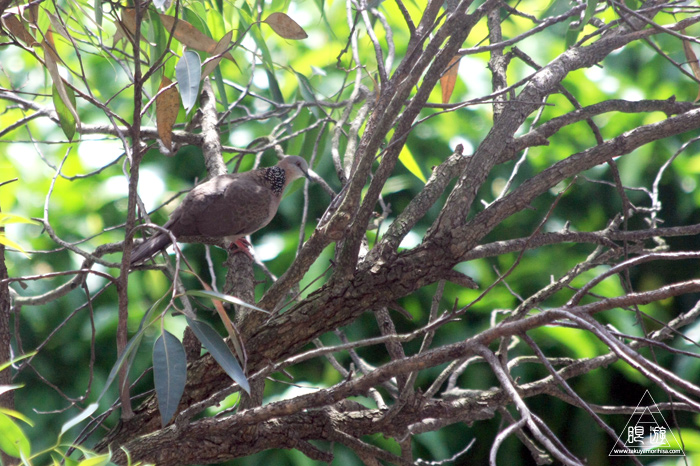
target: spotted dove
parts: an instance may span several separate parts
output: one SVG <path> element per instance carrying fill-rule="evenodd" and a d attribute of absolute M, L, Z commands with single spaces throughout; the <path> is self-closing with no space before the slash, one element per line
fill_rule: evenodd
<path fill-rule="evenodd" d="M 251 171 L 217 176 L 194 187 L 172 213 L 168 222 L 164 225 L 176 238 L 194 236 L 221 238 L 234 243 L 267 225 L 277 212 L 284 190 L 289 183 L 302 176 L 308 176 L 308 166 L 306 161 L 298 156 L 286 156 L 276 166 L 263 168 Z M 170 236 L 162 232 L 158 232 L 135 249 L 131 257 L 131 265 L 142 262 L 168 246 L 171 242 Z"/>

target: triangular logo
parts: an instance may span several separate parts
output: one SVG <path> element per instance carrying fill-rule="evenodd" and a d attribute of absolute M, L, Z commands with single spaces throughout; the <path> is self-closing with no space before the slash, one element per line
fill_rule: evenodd
<path fill-rule="evenodd" d="M 683 450 L 672 446 L 671 441 L 675 445 L 680 445 L 673 432 L 668 425 L 648 390 L 646 390 L 635 410 L 622 431 L 611 451 L 609 456 L 627 456 L 631 455 L 640 456 L 685 456 Z"/>

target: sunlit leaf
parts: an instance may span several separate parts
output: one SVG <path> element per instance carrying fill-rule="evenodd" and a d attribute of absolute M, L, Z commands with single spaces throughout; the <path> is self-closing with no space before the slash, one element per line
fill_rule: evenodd
<path fill-rule="evenodd" d="M 180 106 L 180 97 L 176 87 L 172 85 L 172 81 L 168 78 L 163 76 L 158 95 L 156 98 L 156 120 L 159 137 L 163 143 L 168 149 L 172 149 L 172 128 L 177 119 Z"/>
<path fill-rule="evenodd" d="M 8 213 L 0 212 L 0 226 L 7 224 L 14 223 L 30 223 L 28 224 L 36 223 L 36 221 L 19 215 Z M 20 360 L 24 358 L 19 358 L 15 360 Z M 0 366 L 0 370 L 2 370 L 2 366 Z"/>
<path fill-rule="evenodd" d="M 186 367 L 186 354 L 182 344 L 174 335 L 164 330 L 155 342 L 153 350 L 153 360 L 154 382 L 161 419 L 162 426 L 165 427 L 175 414 L 184 390 L 187 372 Z"/>
<path fill-rule="evenodd" d="M 34 427 L 34 422 L 29 418 L 20 412 L 11 409 L 5 408 L 0 408 L 0 413 L 1 413 L 14 418 L 20 420 L 24 422 L 31 427 Z M 25 385 L 18 385 L 17 388 L 23 387 Z"/>
<path fill-rule="evenodd" d="M 0 385 L 0 395 L 1 395 L 10 391 L 22 388 L 25 385 L 21 384 L 16 384 L 18 385 Z"/>
<path fill-rule="evenodd" d="M 3 246 L 9 247 L 21 252 L 27 256 L 27 254 L 25 250 L 17 243 L 11 240 L 5 236 L 5 234 L 0 233 L 0 244 L 5 245 Z"/>
<path fill-rule="evenodd" d="M 59 434 L 59 439 L 66 432 L 73 427 L 81 423 L 88 418 L 96 411 L 98 407 L 98 403 L 92 403 L 84 410 L 80 414 L 63 424 Z"/>
<path fill-rule="evenodd" d="M 9 455 L 13 457 L 19 458 L 22 452 L 26 456 L 30 456 L 31 452 L 30 442 L 20 427 L 8 416 L 6 414 L 0 413 L 0 449 Z"/>
<path fill-rule="evenodd" d="M 176 74 L 178 81 L 178 86 L 180 90 L 180 95 L 184 108 L 187 113 L 193 108 L 197 101 L 199 93 L 199 88 L 201 72 L 201 64 L 199 55 L 195 52 L 186 49 L 176 66 Z"/>
<path fill-rule="evenodd" d="M 228 302 L 233 304 L 240 305 L 245 307 L 266 313 L 269 312 L 256 306 L 252 304 L 246 302 L 234 296 L 208 290 L 188 290 L 185 294 L 192 296 L 208 298 Z"/>
<path fill-rule="evenodd" d="M 188 324 L 200 341 L 227 374 L 246 392 L 250 393 L 250 387 L 247 379 L 238 361 L 236 360 L 228 346 L 219 334 L 207 323 L 187 318 Z"/>
<path fill-rule="evenodd" d="M 423 182 L 428 182 L 422 171 L 419 165 L 415 159 L 407 145 L 405 144 L 400 153 L 399 157 L 399 161 L 414 175 Z"/>
<path fill-rule="evenodd" d="M 78 464 L 78 466 L 105 466 L 109 464 L 111 459 L 111 453 L 107 453 L 101 455 L 92 457 L 81 461 Z"/>
<path fill-rule="evenodd" d="M 285 13 L 275 12 L 269 15 L 263 22 L 269 25 L 272 30 L 278 35 L 283 38 L 297 40 L 306 39 L 308 36 L 302 27 L 287 15 Z"/>

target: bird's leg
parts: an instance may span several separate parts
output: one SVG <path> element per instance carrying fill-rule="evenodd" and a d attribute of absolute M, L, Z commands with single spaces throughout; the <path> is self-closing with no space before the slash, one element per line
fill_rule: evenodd
<path fill-rule="evenodd" d="M 252 246 L 250 242 L 244 237 L 237 240 L 231 242 L 228 248 L 229 254 L 242 253 L 248 256 L 252 260 L 250 261 L 254 261 L 253 253 L 249 250 Z"/>

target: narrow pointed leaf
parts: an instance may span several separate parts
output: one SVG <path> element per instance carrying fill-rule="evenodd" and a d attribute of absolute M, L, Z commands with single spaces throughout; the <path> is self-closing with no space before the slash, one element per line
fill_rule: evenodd
<path fill-rule="evenodd" d="M 110 372 L 102 392 L 98 398 L 98 402 L 104 396 L 107 390 L 116 377 L 122 365 L 126 363 L 128 368 L 133 360 L 131 354 L 136 354 L 135 349 L 137 349 L 143 337 L 146 328 L 151 324 L 150 319 L 156 309 L 165 298 L 165 294 L 151 306 L 144 315 L 136 332 L 129 341 Z"/>
<path fill-rule="evenodd" d="M 0 234 L 0 244 L 1 244 L 8 247 L 16 249 L 16 250 L 21 252 L 26 256 L 28 257 L 28 255 L 24 249 L 17 243 L 7 238 L 4 234 Z"/>
<path fill-rule="evenodd" d="M 10 409 L 4 408 L 0 408 L 0 413 L 4 414 L 11 417 L 15 418 L 24 422 L 31 427 L 34 427 L 34 424 L 32 420 L 23 414 L 17 411 Z"/>
<path fill-rule="evenodd" d="M 81 413 L 77 416 L 67 422 L 63 424 L 59 434 L 59 439 L 66 432 L 73 427 L 79 424 L 92 415 L 96 411 L 98 407 L 98 403 L 92 403 Z"/>
<path fill-rule="evenodd" d="M 75 119 L 76 125 L 80 124 L 79 117 L 71 101 L 65 85 L 60 75 L 57 64 L 58 57 L 52 44 L 51 35 L 47 33 L 46 40 L 42 41 L 41 45 L 44 51 L 44 61 L 62 102 L 68 109 Z"/>
<path fill-rule="evenodd" d="M 186 50 L 176 66 L 176 74 L 180 91 L 180 95 L 184 108 L 187 113 L 193 108 L 197 100 L 199 93 L 199 88 L 201 72 L 201 64 L 199 56 L 196 52 Z"/>
<path fill-rule="evenodd" d="M 299 85 L 299 90 L 302 97 L 305 101 L 316 104 L 318 103 L 315 94 L 314 90 L 308 78 L 299 72 L 295 72 Z M 320 117 L 320 110 L 316 106 L 311 107 L 311 111 L 316 117 Z"/>
<path fill-rule="evenodd" d="M 102 0 L 94 0 L 95 21 L 100 28 L 99 30 L 101 35 L 102 30 L 101 29 L 103 19 Z"/>
<path fill-rule="evenodd" d="M 189 290 L 185 293 L 191 296 L 208 298 L 228 302 L 234 304 L 243 306 L 262 312 L 270 314 L 269 312 L 263 309 L 252 304 L 246 302 L 234 296 L 221 293 L 213 291 L 205 290 Z"/>
<path fill-rule="evenodd" d="M 414 175 L 418 178 L 424 183 L 428 182 L 427 181 L 419 165 L 412 154 L 407 145 L 404 146 L 400 153 L 399 158 L 400 162 Z"/>
<path fill-rule="evenodd" d="M 66 106 L 58 92 L 57 86 L 54 84 L 52 87 L 54 106 L 59 118 L 59 122 L 62 130 L 69 141 L 72 141 L 76 130 L 76 121 L 68 106 Z M 73 109 L 76 105 L 75 95 L 72 89 L 66 86 L 65 90 L 70 102 L 71 102 Z"/>
<path fill-rule="evenodd" d="M 165 427 L 175 414 L 185 388 L 186 376 L 186 354 L 182 343 L 171 333 L 164 331 L 154 344 L 153 353 L 154 382 L 156 391 L 162 426 Z"/>
<path fill-rule="evenodd" d="M 440 84 L 442 92 L 442 103 L 445 104 L 449 103 L 452 94 L 457 80 L 458 75 L 460 56 L 456 54 L 451 60 L 444 74 L 440 79 Z"/>
<path fill-rule="evenodd" d="M 0 212 L 0 225 L 3 225 L 11 223 L 26 223 L 31 224 L 36 223 L 36 221 L 16 214 L 4 213 Z M 18 361 L 24 358 L 18 358 L 14 361 Z M 0 366 L 0 370 L 2 370 L 3 366 Z"/>
<path fill-rule="evenodd" d="M 0 395 L 1 395 L 7 392 L 21 388 L 25 385 L 22 384 L 18 384 L 14 385 L 0 385 Z"/>
<path fill-rule="evenodd" d="M 229 376 L 244 390 L 250 394 L 250 387 L 248 382 L 239 363 L 233 355 L 230 349 L 220 335 L 207 323 L 187 318 L 188 324 L 200 341 Z"/>
<path fill-rule="evenodd" d="M 200 291 L 199 296 L 211 298 L 215 309 L 226 329 L 239 361 L 246 361 L 246 356 L 242 342 L 239 335 L 222 304 L 221 300 L 250 307 L 248 304 L 236 297 L 215 292 L 205 283 L 201 282 L 206 291 Z M 265 312 L 261 309 L 254 306 L 252 308 Z"/>
<path fill-rule="evenodd" d="M 79 462 L 77 466 L 101 466 L 105 465 L 105 466 L 109 464 L 111 459 L 111 453 L 106 453 L 101 455 L 88 458 Z"/>

